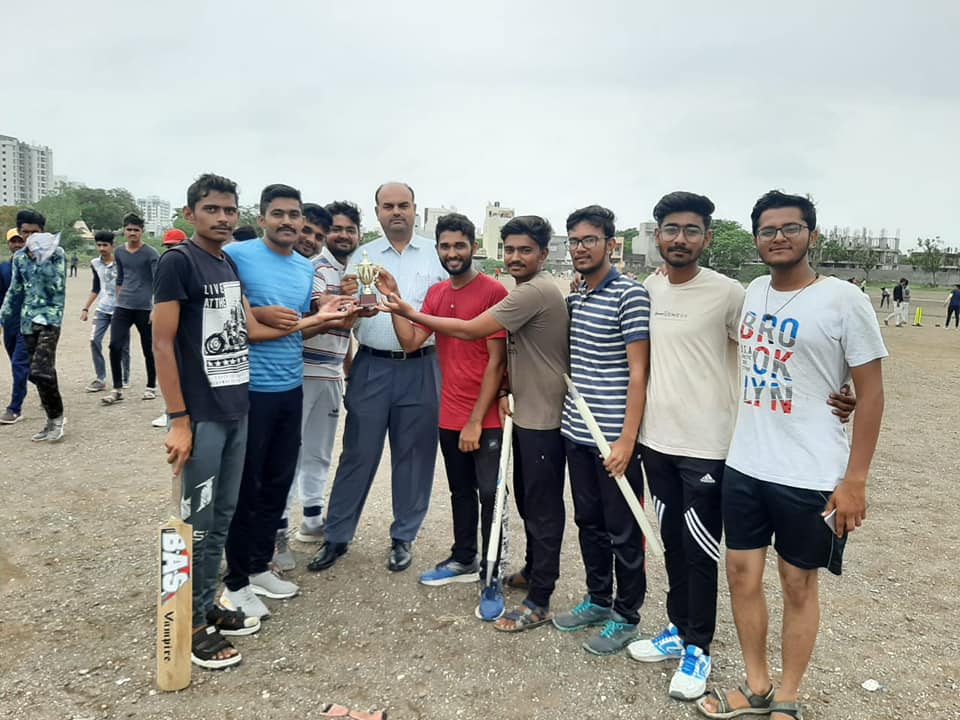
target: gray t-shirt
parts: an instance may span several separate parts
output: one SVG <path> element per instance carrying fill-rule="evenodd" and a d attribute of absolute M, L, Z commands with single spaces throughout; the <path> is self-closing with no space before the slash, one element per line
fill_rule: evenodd
<path fill-rule="evenodd" d="M 515 398 L 514 420 L 517 426 L 530 430 L 551 430 L 560 428 L 566 386 L 562 375 L 568 371 L 569 319 L 566 302 L 556 283 L 548 273 L 540 272 L 532 278 L 519 285 L 489 311 L 497 322 L 509 331 L 507 357 L 510 386 Z"/>
<path fill-rule="evenodd" d="M 153 285 L 159 254 L 151 247 L 144 244 L 135 252 L 130 252 L 125 245 L 117 248 L 115 252 L 115 258 L 117 269 L 117 294 L 116 307 L 137 310 L 152 310 Z"/>

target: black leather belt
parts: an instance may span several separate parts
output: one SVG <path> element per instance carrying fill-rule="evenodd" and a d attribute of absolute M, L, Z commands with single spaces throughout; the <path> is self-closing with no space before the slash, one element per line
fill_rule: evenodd
<path fill-rule="evenodd" d="M 389 351 L 372 348 L 368 346 L 360 345 L 359 351 L 378 357 L 388 359 L 401 360 L 418 358 L 430 355 L 436 351 L 436 347 L 431 345 L 409 353 L 401 351 Z"/>

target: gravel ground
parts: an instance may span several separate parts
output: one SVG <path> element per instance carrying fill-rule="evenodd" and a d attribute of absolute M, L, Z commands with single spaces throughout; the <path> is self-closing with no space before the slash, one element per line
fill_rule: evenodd
<path fill-rule="evenodd" d="M 580 649 L 584 633 L 560 634 L 548 626 L 517 636 L 499 634 L 473 618 L 477 586 L 421 587 L 416 575 L 447 555 L 451 534 L 446 482 L 439 462 L 432 509 L 416 544 L 413 568 L 397 575 L 385 570 L 391 509 L 385 457 L 354 544 L 334 569 L 317 575 L 303 570 L 313 548 L 293 542 L 300 566 L 289 575 L 302 586 L 302 596 L 283 602 L 268 601 L 274 614 L 259 635 L 237 641 L 246 659 L 238 668 L 219 673 L 195 670 L 191 688 L 169 695 L 154 690 L 155 529 L 167 514 L 170 486 L 161 448 L 163 432 L 149 427 L 163 404 L 137 400 L 144 378 L 139 352 L 134 352 L 134 387 L 123 405 L 107 409 L 82 389 L 91 377 L 87 340 L 90 327 L 77 320 L 88 278 L 70 279 L 67 317 L 59 363 L 68 424 L 63 444 L 35 446 L 28 439 L 44 422 L 32 387 L 22 423 L 0 429 L 0 529 L 0 718 L 312 718 L 323 702 L 334 701 L 357 708 L 387 708 L 394 719 L 697 717 L 695 709 L 665 696 L 671 667 L 638 665 L 624 656 L 597 659 Z M 804 688 L 808 719 L 960 717 L 960 640 L 953 627 L 960 608 L 954 575 L 958 548 L 957 477 L 956 367 L 960 356 L 960 332 L 933 327 L 942 317 L 939 298 L 919 291 L 913 302 L 926 301 L 926 328 L 883 328 L 893 357 L 886 364 L 887 410 L 871 480 L 869 520 L 848 545 L 844 578 L 822 574 L 822 630 Z M 739 682 L 742 672 L 726 591 L 721 592 L 713 681 L 726 686 Z M 570 507 L 555 609 L 579 601 L 583 579 Z M 651 560 L 648 597 L 641 618 L 643 633 L 654 633 L 665 623 L 663 567 Z M 522 556 L 520 524 L 512 507 L 513 558 Z M 770 559 L 767 580 L 770 597 L 777 598 L 775 563 Z M 0 371 L 0 394 L 9 392 L 7 363 Z M 779 628 L 779 601 L 771 606 L 771 628 Z M 880 686 L 872 692 L 860 685 L 871 678 Z"/>

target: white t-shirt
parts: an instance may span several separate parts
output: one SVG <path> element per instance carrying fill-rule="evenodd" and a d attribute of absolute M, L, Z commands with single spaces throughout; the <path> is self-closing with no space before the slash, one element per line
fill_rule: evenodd
<path fill-rule="evenodd" d="M 770 276 L 755 279 L 747 289 L 739 334 L 740 378 L 739 415 L 726 464 L 747 475 L 786 486 L 831 492 L 843 478 L 849 458 L 849 442 L 843 425 L 833 413 L 826 399 L 850 378 L 850 369 L 887 356 L 875 314 L 867 296 L 856 287 L 836 278 L 823 278 L 802 291 L 779 292 L 770 288 Z"/>
<path fill-rule="evenodd" d="M 737 371 L 737 342 L 744 291 L 739 282 L 707 268 L 702 268 L 694 278 L 682 284 L 672 284 L 666 276 L 654 274 L 643 281 L 651 300 L 650 327 L 650 373 L 648 381 L 646 405 L 640 432 L 640 442 L 658 452 L 678 456 L 718 460 L 726 457 L 735 421 L 738 382 Z"/>

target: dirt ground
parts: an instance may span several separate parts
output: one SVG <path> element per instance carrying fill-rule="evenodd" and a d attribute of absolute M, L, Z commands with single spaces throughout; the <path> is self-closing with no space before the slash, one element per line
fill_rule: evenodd
<path fill-rule="evenodd" d="M 237 641 L 246 659 L 240 667 L 219 674 L 195 669 L 191 688 L 172 695 L 154 690 L 155 530 L 169 512 L 170 482 L 161 447 L 164 432 L 150 427 L 163 402 L 138 400 L 145 378 L 139 350 L 134 350 L 134 387 L 123 405 L 107 409 L 82 389 L 91 378 L 87 325 L 77 319 L 89 278 L 69 280 L 68 307 L 58 363 L 68 422 L 64 443 L 35 445 L 28 438 L 45 422 L 32 386 L 21 424 L 0 427 L 0 662 L 0 718 L 34 719 L 129 718 L 314 718 L 322 702 L 334 701 L 358 708 L 387 708 L 396 720 L 698 717 L 693 706 L 668 699 L 666 690 L 673 667 L 640 665 L 623 655 L 599 659 L 581 650 L 584 633 L 561 634 L 548 626 L 515 636 L 501 634 L 473 618 L 477 586 L 426 588 L 415 582 L 418 574 L 446 556 L 452 537 L 443 465 L 438 463 L 432 507 L 416 545 L 413 568 L 397 575 L 385 570 L 391 510 L 386 456 L 351 550 L 332 570 L 317 575 L 303 569 L 314 548 L 293 542 L 300 567 L 289 575 L 303 587 L 301 596 L 286 602 L 267 601 L 274 613 L 259 635 Z M 960 635 L 955 631 L 960 604 L 956 575 L 958 551 L 957 374 L 960 332 L 934 327 L 942 318 L 942 297 L 916 289 L 913 303 L 926 301 L 924 327 L 882 328 L 892 356 L 885 364 L 887 407 L 869 488 L 869 520 L 848 544 L 844 578 L 822 574 L 822 630 L 803 691 L 807 719 L 960 718 Z M 743 674 L 726 591 L 722 588 L 711 684 L 736 684 Z M 555 609 L 575 605 L 583 591 L 583 576 L 570 506 Z M 644 634 L 656 633 L 664 623 L 665 574 L 659 562 L 649 561 L 649 592 L 641 620 Z M 522 533 L 511 500 L 512 558 L 521 557 Z M 9 364 L 0 368 L 0 397 L 9 392 Z M 778 597 L 773 559 L 766 578 L 770 597 Z M 771 605 L 771 628 L 779 630 L 779 601 Z M 881 688 L 870 693 L 860 685 L 875 679 Z"/>

